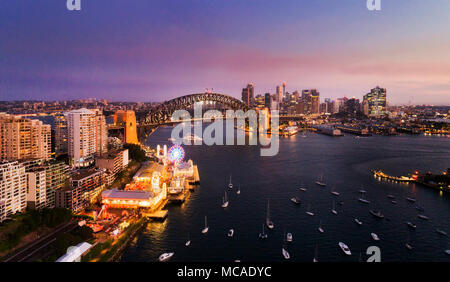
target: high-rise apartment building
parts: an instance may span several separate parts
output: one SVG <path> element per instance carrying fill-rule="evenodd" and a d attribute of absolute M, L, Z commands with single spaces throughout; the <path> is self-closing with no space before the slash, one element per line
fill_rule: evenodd
<path fill-rule="evenodd" d="M 386 92 L 387 92 L 385 88 L 381 88 L 377 86 L 377 87 L 373 89 L 372 88 L 370 93 L 366 94 L 362 100 L 367 101 L 368 105 L 368 115 L 372 117 L 381 117 L 385 115 L 386 115 L 387 102 L 386 97 Z"/>
<path fill-rule="evenodd" d="M 55 116 L 54 129 L 54 143 L 55 151 L 56 155 L 65 154 L 68 152 L 68 135 L 67 122 L 66 117 L 62 114 Z"/>
<path fill-rule="evenodd" d="M 68 129 L 68 149 L 71 166 L 80 167 L 88 166 L 94 162 L 94 158 L 96 155 L 100 155 L 107 152 L 107 132 L 105 116 L 98 110 L 90 110 L 83 108 L 82 109 L 74 110 L 66 113 Z"/>
<path fill-rule="evenodd" d="M 7 160 L 43 159 L 47 160 L 51 158 L 51 127 L 38 120 L 23 118 L 16 116 L 3 113 L 0 113 L 0 160 Z"/>
<path fill-rule="evenodd" d="M 4 220 L 9 216 L 17 212 L 22 212 L 26 209 L 27 201 L 27 176 L 25 172 L 25 167 L 16 161 L 10 162 L 4 162 L 0 163 L 0 222 Z"/>

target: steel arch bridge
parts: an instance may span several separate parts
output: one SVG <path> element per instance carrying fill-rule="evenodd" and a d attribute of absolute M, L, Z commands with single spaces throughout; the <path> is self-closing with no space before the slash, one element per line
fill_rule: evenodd
<path fill-rule="evenodd" d="M 216 93 L 199 93 L 197 94 L 192 94 L 179 97 L 165 102 L 152 109 L 147 116 L 145 122 L 153 124 L 160 124 L 164 123 L 169 122 L 172 115 L 174 111 L 179 110 L 184 110 L 198 102 L 205 102 L 209 101 L 218 103 L 228 107 L 234 110 L 248 110 L 248 106 L 241 101 L 233 97 L 227 95 Z"/>

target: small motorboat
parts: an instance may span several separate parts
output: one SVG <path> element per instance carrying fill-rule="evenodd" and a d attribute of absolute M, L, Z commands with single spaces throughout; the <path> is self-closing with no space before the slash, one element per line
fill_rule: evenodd
<path fill-rule="evenodd" d="M 339 192 L 335 191 L 335 190 L 334 186 L 331 192 L 331 194 L 336 195 L 334 196 L 338 196 L 341 194 Z"/>
<path fill-rule="evenodd" d="M 209 228 L 207 224 L 207 218 L 205 215 L 205 225 L 203 229 L 202 230 L 202 234 L 206 234 L 209 230 Z"/>
<path fill-rule="evenodd" d="M 228 232 L 227 236 L 229 237 L 233 237 L 234 233 L 234 229 L 230 229 Z"/>
<path fill-rule="evenodd" d="M 377 218 L 382 219 L 384 218 L 384 216 L 381 212 L 381 211 L 376 212 L 373 210 L 368 211 L 371 213 L 369 214 L 371 214 Z"/>
<path fill-rule="evenodd" d="M 412 250 L 413 248 L 409 243 L 405 243 L 405 247 L 409 250 Z"/>
<path fill-rule="evenodd" d="M 262 239 L 267 239 L 268 237 L 268 236 L 264 231 L 264 224 L 262 224 L 262 233 L 259 233 L 259 238 Z"/>
<path fill-rule="evenodd" d="M 288 251 L 283 247 L 282 249 L 282 253 L 283 257 L 287 260 L 290 259 L 290 256 Z"/>
<path fill-rule="evenodd" d="M 410 202 L 414 202 L 412 203 L 416 202 L 416 199 L 410 197 L 406 197 L 406 200 Z"/>
<path fill-rule="evenodd" d="M 307 210 L 306 214 L 310 216 L 314 216 L 314 213 L 310 211 L 310 206 L 308 206 L 308 210 Z"/>
<path fill-rule="evenodd" d="M 413 228 L 411 229 L 416 229 L 416 225 L 415 224 L 411 222 L 410 222 L 405 223 L 409 226 L 407 227 Z"/>
<path fill-rule="evenodd" d="M 444 231 L 440 229 L 436 229 L 436 232 L 441 235 L 447 236 L 447 232 Z"/>
<path fill-rule="evenodd" d="M 159 256 L 158 260 L 161 262 L 168 261 L 174 254 L 174 252 L 167 252 L 169 253 L 164 253 Z"/>
<path fill-rule="evenodd" d="M 318 228 L 318 229 L 320 233 L 324 233 L 324 230 L 321 225 L 321 220 Z"/>
<path fill-rule="evenodd" d="M 390 202 L 393 204 L 397 204 L 397 201 L 393 200 Z"/>
<path fill-rule="evenodd" d="M 191 243 L 190 236 L 188 233 L 188 239 L 185 244 L 186 247 L 190 246 Z"/>
<path fill-rule="evenodd" d="M 331 212 L 336 215 L 338 214 L 337 210 L 335 208 L 335 203 L 333 200 L 333 206 Z"/>
<path fill-rule="evenodd" d="M 351 255 L 351 251 L 350 250 L 346 244 L 342 242 L 339 242 L 339 246 L 343 252 L 347 255 Z"/>
<path fill-rule="evenodd" d="M 321 175 L 315 183 L 320 186 L 324 187 L 328 185 L 323 181 L 323 175 Z"/>
<path fill-rule="evenodd" d="M 429 217 L 426 216 L 422 214 L 420 214 L 419 213 L 418 218 L 425 220 L 429 220 Z"/>
<path fill-rule="evenodd" d="M 365 199 L 361 197 L 361 198 L 358 199 L 360 202 L 368 204 L 370 203 L 370 201 Z"/>
<path fill-rule="evenodd" d="M 358 225 L 362 225 L 362 221 L 358 220 L 360 219 L 355 218 L 354 220 Z"/>
<path fill-rule="evenodd" d="M 293 237 L 291 233 L 287 233 L 286 237 L 286 241 L 288 242 L 292 242 L 293 241 Z"/>
<path fill-rule="evenodd" d="M 291 197 L 291 201 L 295 204 L 297 205 L 301 203 L 300 198 L 296 197 L 293 197 L 292 199 Z"/>
<path fill-rule="evenodd" d="M 373 233 L 371 233 L 371 235 L 373 239 L 373 240 L 377 241 L 381 240 L 380 239 L 377 234 Z"/>
<path fill-rule="evenodd" d="M 308 191 L 307 190 L 306 188 L 300 187 L 299 189 L 304 192 Z"/>

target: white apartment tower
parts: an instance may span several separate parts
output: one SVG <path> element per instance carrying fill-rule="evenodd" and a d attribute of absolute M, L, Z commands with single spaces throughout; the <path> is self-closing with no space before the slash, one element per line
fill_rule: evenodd
<path fill-rule="evenodd" d="M 0 222 L 7 218 L 8 216 L 17 212 L 22 212 L 26 209 L 27 201 L 27 176 L 25 172 L 25 167 L 16 161 L 12 162 L 1 162 L 0 165 Z"/>
<path fill-rule="evenodd" d="M 71 166 L 78 167 L 83 167 L 92 164 L 95 156 L 103 154 L 107 152 L 107 132 L 105 116 L 98 110 L 90 110 L 84 108 L 75 110 L 66 113 L 68 136 L 68 149 Z"/>

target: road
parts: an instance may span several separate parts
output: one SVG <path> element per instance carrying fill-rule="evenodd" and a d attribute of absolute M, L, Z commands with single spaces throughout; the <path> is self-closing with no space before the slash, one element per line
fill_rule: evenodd
<path fill-rule="evenodd" d="M 61 225 L 57 227 L 49 233 L 42 237 L 37 239 L 19 250 L 2 261 L 7 262 L 16 262 L 35 261 L 41 259 L 43 254 L 48 254 L 48 249 L 46 249 L 49 245 L 56 241 L 57 236 L 71 231 L 77 226 L 77 222 L 71 221 Z"/>

